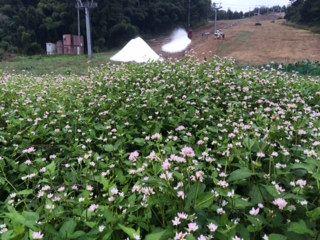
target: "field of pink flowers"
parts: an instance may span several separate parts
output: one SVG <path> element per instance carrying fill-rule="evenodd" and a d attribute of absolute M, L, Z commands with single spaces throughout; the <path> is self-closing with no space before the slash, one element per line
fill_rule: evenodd
<path fill-rule="evenodd" d="M 48 239 L 53 240 L 77 239 L 82 240 L 110 239 L 155 240 L 241 240 L 293 240 L 320 239 L 320 78 L 286 74 L 277 69 L 240 69 L 230 60 L 215 59 L 202 64 L 189 59 L 181 62 L 119 65 L 107 65 L 99 69 L 92 69 L 88 77 L 70 76 L 36 76 L 1 74 L 0 82 L 0 240 Z"/>

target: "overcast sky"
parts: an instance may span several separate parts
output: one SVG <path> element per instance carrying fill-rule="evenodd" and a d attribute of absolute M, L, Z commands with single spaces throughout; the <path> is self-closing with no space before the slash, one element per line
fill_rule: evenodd
<path fill-rule="evenodd" d="M 251 9 L 251 10 L 260 5 L 269 6 L 279 5 L 281 6 L 289 4 L 289 0 L 212 0 L 212 2 L 222 3 L 221 4 L 222 6 L 226 11 L 229 7 L 231 10 L 244 11 L 248 11 L 250 7 Z"/>

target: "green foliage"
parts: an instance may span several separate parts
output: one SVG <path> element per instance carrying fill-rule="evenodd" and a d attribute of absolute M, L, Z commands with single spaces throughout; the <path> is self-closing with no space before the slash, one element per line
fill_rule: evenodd
<path fill-rule="evenodd" d="M 110 30 L 110 46 L 117 46 L 121 45 L 127 41 L 129 39 L 131 39 L 137 36 L 138 34 L 138 28 L 129 23 L 121 22 L 121 23 L 114 25 Z"/>
<path fill-rule="evenodd" d="M 277 68 L 290 73 L 296 73 L 304 75 L 319 76 L 320 76 L 320 62 L 307 61 L 303 61 L 303 62 L 292 63 L 284 65 L 281 64 L 281 66 L 278 64 L 272 64 L 271 67 Z"/>
<path fill-rule="evenodd" d="M 15 0 L 0 0 L 0 50 L 8 52 L 16 52 L 26 54 L 31 54 L 44 52 L 46 42 L 55 42 L 62 39 L 62 34 L 77 32 L 77 16 L 75 6 L 75 1 L 55 0 L 35 0 L 31 1 Z M 187 9 L 188 5 L 184 0 L 169 0 L 165 1 L 159 0 L 154 1 L 140 0 L 98 0 L 98 8 L 93 10 L 92 15 L 93 37 L 95 49 L 104 49 L 117 46 L 121 46 L 124 42 L 135 36 L 139 33 L 144 34 L 153 34 L 170 30 L 177 26 L 186 24 Z M 210 14 L 210 0 L 196 0 L 192 2 L 192 14 L 191 18 L 192 24 L 198 24 L 206 21 Z M 84 14 L 82 10 L 81 15 L 81 21 L 82 33 L 85 34 Z"/>
<path fill-rule="evenodd" d="M 94 67 L 106 64 L 112 55 L 116 53 L 116 50 L 112 51 L 108 51 L 107 53 L 96 53 L 90 62 L 85 55 L 78 56 L 68 55 L 42 56 L 44 55 L 24 56 L 15 56 L 10 58 L 6 60 L 6 56 L 0 65 L 0 69 L 8 73 L 29 73 L 35 75 L 44 75 L 50 73 L 56 74 L 71 75 L 75 74 L 78 75 L 88 75 L 90 67 Z"/>
<path fill-rule="evenodd" d="M 316 0 L 291 0 L 291 4 L 286 13 L 286 19 L 293 22 L 297 23 L 304 24 L 311 26 L 320 26 L 320 1 Z"/>
<path fill-rule="evenodd" d="M 212 236 L 217 240 L 244 239 L 304 240 L 316 238 L 319 231 L 320 149 L 320 82 L 320 78 L 286 73 L 278 69 L 256 68 L 239 69 L 232 60 L 216 58 L 202 64 L 191 59 L 175 62 L 156 62 L 145 64 L 114 65 L 110 63 L 98 68 L 92 68 L 85 76 L 48 74 L 43 76 L 7 73 L 0 74 L 0 223 L 1 239 L 9 240 L 38 238 L 63 240 L 68 239 L 87 240 L 96 239 L 113 240 L 124 239 L 171 240 L 180 234 L 180 239 L 199 239 L 201 235 Z"/>

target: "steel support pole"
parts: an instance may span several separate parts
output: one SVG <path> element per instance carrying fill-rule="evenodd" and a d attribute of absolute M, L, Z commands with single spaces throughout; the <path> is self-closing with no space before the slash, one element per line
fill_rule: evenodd
<path fill-rule="evenodd" d="M 78 26 L 78 43 L 77 50 L 77 54 L 80 55 L 80 37 L 81 33 L 80 26 L 80 10 L 81 9 L 77 8 L 77 12 Z"/>
<path fill-rule="evenodd" d="M 190 24 L 191 16 L 191 0 L 189 0 L 188 11 L 188 30 L 190 30 L 191 22 Z"/>
<path fill-rule="evenodd" d="M 215 8 L 215 15 L 214 28 L 214 35 L 217 31 L 217 8 Z"/>
<path fill-rule="evenodd" d="M 86 24 L 87 46 L 88 58 L 91 59 L 92 57 L 92 47 L 91 34 L 90 17 L 90 11 L 88 7 L 86 7 L 85 10 Z"/>

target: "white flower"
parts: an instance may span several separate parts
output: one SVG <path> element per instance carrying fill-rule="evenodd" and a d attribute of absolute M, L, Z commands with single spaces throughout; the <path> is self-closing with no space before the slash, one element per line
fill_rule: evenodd
<path fill-rule="evenodd" d="M 95 204 L 94 204 L 90 205 L 90 207 L 88 209 L 89 212 L 93 212 L 99 208 L 99 205 Z"/>
<path fill-rule="evenodd" d="M 244 239 L 237 236 L 236 236 L 231 239 L 233 240 L 242 240 Z"/>
<path fill-rule="evenodd" d="M 106 227 L 107 226 L 101 225 L 99 227 L 99 232 L 103 232 Z"/>
<path fill-rule="evenodd" d="M 189 232 L 193 232 L 197 230 L 198 230 L 199 227 L 198 227 L 197 223 L 191 222 L 193 223 L 189 223 L 188 226 L 188 230 Z"/>
<path fill-rule="evenodd" d="M 307 182 L 308 181 L 300 179 L 296 181 L 296 186 L 297 184 L 300 188 L 304 188 L 306 186 Z"/>
<path fill-rule="evenodd" d="M 177 194 L 178 197 L 182 199 L 185 199 L 185 193 L 182 191 L 178 191 Z"/>
<path fill-rule="evenodd" d="M 179 217 L 175 217 L 174 221 L 173 219 L 172 222 L 174 226 L 177 226 L 181 224 L 181 222 Z"/>
<path fill-rule="evenodd" d="M 207 240 L 209 238 L 205 237 L 207 236 L 201 235 L 196 239 L 199 240 Z"/>
<path fill-rule="evenodd" d="M 282 210 L 287 206 L 287 201 L 281 198 L 277 198 L 279 199 L 275 199 L 272 203 L 277 206 L 278 206 L 279 209 Z"/>
<path fill-rule="evenodd" d="M 257 209 L 253 208 L 249 211 L 250 215 L 255 216 L 259 214 L 260 210 L 260 208 L 255 208 Z"/>
<path fill-rule="evenodd" d="M 188 218 L 188 215 L 185 213 L 178 213 L 178 217 L 181 219 L 185 219 L 184 220 Z"/>
<path fill-rule="evenodd" d="M 211 232 L 215 232 L 217 230 L 218 226 L 215 224 L 211 223 L 207 225 L 207 226 Z"/>
<path fill-rule="evenodd" d="M 22 153 L 31 153 L 35 152 L 35 148 L 34 147 L 30 147 L 30 148 L 23 150 Z"/>
<path fill-rule="evenodd" d="M 223 208 L 219 208 L 215 211 L 220 215 L 226 214 L 225 213 L 225 212 Z"/>
<path fill-rule="evenodd" d="M 114 195 L 115 195 L 119 193 L 118 189 L 115 187 L 111 189 L 111 194 Z"/>
<path fill-rule="evenodd" d="M 32 234 L 32 238 L 35 239 L 43 239 L 44 235 L 43 233 L 39 232 L 33 232 Z"/>
<path fill-rule="evenodd" d="M 140 235 L 136 234 L 133 235 L 133 236 L 135 240 L 140 240 L 141 239 Z"/>

